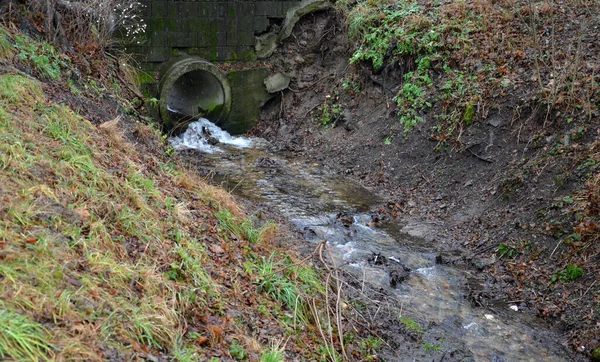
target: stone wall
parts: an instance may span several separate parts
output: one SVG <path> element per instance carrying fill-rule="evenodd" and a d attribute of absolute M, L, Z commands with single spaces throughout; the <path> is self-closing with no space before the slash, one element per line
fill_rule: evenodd
<path fill-rule="evenodd" d="M 143 39 L 131 44 L 127 48 L 128 52 L 139 55 L 141 60 L 152 68 L 152 64 L 160 63 L 182 53 L 199 56 L 211 61 L 219 61 L 253 59 L 254 55 L 255 36 L 266 32 L 274 24 L 279 24 L 285 17 L 288 10 L 299 4 L 299 1 L 263 0 L 232 0 L 226 1 L 204 0 L 197 1 L 153 0 L 139 0 L 144 6 L 142 15 L 147 25 L 146 33 Z"/>

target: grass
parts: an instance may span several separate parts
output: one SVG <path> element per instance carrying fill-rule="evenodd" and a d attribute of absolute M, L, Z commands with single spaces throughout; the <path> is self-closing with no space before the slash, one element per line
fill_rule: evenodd
<path fill-rule="evenodd" d="M 230 211 L 226 209 L 221 209 L 214 215 L 220 222 L 221 226 L 238 238 L 246 240 L 254 245 L 260 241 L 266 240 L 276 231 L 275 226 L 272 222 L 265 223 L 261 228 L 257 228 L 252 218 L 248 217 L 242 220 L 237 217 Z"/>
<path fill-rule="evenodd" d="M 1 354 L 7 358 L 41 360 L 103 360 L 105 350 L 113 350 L 126 357 L 143 350 L 183 361 L 208 359 L 202 346 L 194 341 L 207 336 L 216 347 L 225 332 L 241 342 L 245 340 L 245 333 L 226 327 L 204 326 L 200 321 L 207 316 L 227 327 L 226 313 L 230 305 L 246 305 L 248 295 L 272 312 L 262 317 L 282 332 L 290 328 L 289 311 L 298 311 L 298 323 L 309 322 L 308 309 L 302 303 L 303 296 L 322 297 L 323 287 L 317 272 L 283 253 L 274 253 L 270 241 L 277 231 L 270 221 L 258 228 L 253 218 L 245 216 L 229 194 L 172 165 L 165 165 L 155 155 L 140 153 L 119 134 L 118 120 L 98 128 L 66 107 L 52 102 L 44 93 L 40 82 L 26 76 L 7 73 L 0 76 L 0 180 L 3 196 L 0 206 L 0 296 L 4 317 L 19 321 L 18 325 L 3 324 Z M 228 246 L 218 263 L 207 255 L 206 238 Z M 289 344 L 300 343 L 319 337 L 307 335 L 309 327 L 305 327 Z M 264 353 L 265 360 L 282 360 L 282 350 L 275 348 Z M 31 339 L 11 339 L 19 325 Z M 260 354 L 260 347 L 244 345 L 247 353 Z M 187 334 L 189 324 L 195 325 L 199 337 Z M 225 344 L 239 357 L 243 351 Z M 236 279 L 235 289 L 224 287 Z M 247 264 L 249 273 L 239 267 Z"/>
<path fill-rule="evenodd" d="M 421 326 L 414 320 L 410 318 L 406 317 L 400 317 L 400 321 L 404 327 L 406 329 L 418 335 L 422 335 L 425 332 Z"/>
<path fill-rule="evenodd" d="M 284 357 L 284 351 L 279 344 L 277 344 L 273 343 L 272 346 L 263 352 L 260 358 L 260 362 L 282 362 L 285 360 Z"/>
<path fill-rule="evenodd" d="M 259 356 L 264 361 L 284 361 L 284 349 L 299 350 L 305 359 L 313 359 L 324 332 L 333 334 L 331 310 L 324 303 L 327 287 L 317 269 L 297 260 L 293 251 L 273 247 L 277 232 L 274 222 L 261 223 L 245 213 L 227 191 L 206 184 L 202 179 L 179 166 L 168 154 L 162 135 L 150 126 L 135 126 L 135 132 L 142 144 L 133 146 L 122 133 L 122 117 L 95 126 L 82 115 L 53 100 L 89 96 L 100 104 L 108 97 L 124 107 L 132 105 L 118 93 L 111 71 L 77 88 L 69 61 L 45 44 L 15 35 L 16 44 L 10 43 L 2 27 L 0 45 L 10 44 L 9 51 L 20 55 L 13 62 L 33 75 L 10 69 L 0 75 L 0 258 L 0 358 L 20 360 L 75 360 L 100 361 L 115 358 L 130 360 L 141 352 L 179 361 L 213 360 L 209 350 L 218 350 L 242 360 L 248 356 Z M 258 310 L 262 313 L 258 331 L 288 335 L 285 345 L 275 344 L 265 350 L 246 331 L 254 321 Z M 335 342 L 328 343 L 330 352 L 337 356 Z M 110 67 L 93 59 L 91 67 Z"/>
<path fill-rule="evenodd" d="M 0 357 L 5 358 L 13 358 L 17 360 L 29 360 L 33 361 L 44 360 L 48 360 L 52 355 L 54 348 L 50 342 L 50 332 L 41 325 L 18 313 L 10 309 L 5 308 L 4 305 L 0 305 Z"/>
<path fill-rule="evenodd" d="M 5 116 L 0 131 L 2 154 L 2 170 L 0 177 L 6 197 L 0 209 L 1 220 L 3 262 L 0 272 L 0 298 L 5 301 L 7 310 L 23 310 L 34 320 L 52 316 L 53 326 L 43 335 L 34 324 L 21 320 L 22 326 L 44 337 L 44 343 L 38 341 L 38 350 L 23 344 L 23 351 L 51 357 L 50 345 L 60 346 L 57 358 L 69 359 L 90 358 L 90 351 L 95 351 L 94 338 L 102 339 L 106 345 L 126 351 L 122 338 L 150 348 L 169 350 L 174 347 L 178 335 L 184 335 L 184 319 L 187 309 L 204 305 L 191 302 L 170 284 L 165 274 L 157 271 L 156 260 L 164 260 L 179 265 L 194 291 L 196 300 L 206 299 L 205 294 L 212 296 L 215 283 L 202 265 L 203 249 L 186 234 L 176 248 L 172 248 L 162 230 L 170 230 L 174 224 L 184 231 L 191 226 L 183 223 L 173 210 L 157 212 L 174 190 L 156 187 L 151 178 L 170 179 L 168 174 L 142 172 L 141 156 L 134 153 L 123 157 L 118 148 L 110 148 L 111 139 L 66 107 L 48 102 L 36 81 L 20 75 L 4 74 L 0 76 L 0 108 Z M 78 338 L 74 331 L 60 327 L 66 324 L 89 328 L 90 337 Z M 3 354 L 19 358 L 15 342 L 5 338 Z M 110 167 L 124 170 L 119 174 L 112 174 L 107 171 Z M 132 255 L 132 246 L 144 253 Z"/>
<path fill-rule="evenodd" d="M 11 59 L 14 55 L 14 48 L 9 40 L 12 39 L 9 32 L 4 27 L 0 25 L 0 59 L 7 60 Z"/>

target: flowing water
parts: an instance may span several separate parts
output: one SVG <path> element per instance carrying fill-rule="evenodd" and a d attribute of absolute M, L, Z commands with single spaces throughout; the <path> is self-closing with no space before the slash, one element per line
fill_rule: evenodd
<path fill-rule="evenodd" d="M 437 252 L 434 245 L 403 233 L 398 226 L 373 227 L 369 209 L 382 200 L 365 189 L 336 175 L 324 171 L 315 164 L 287 160 L 270 151 L 269 144 L 265 140 L 233 137 L 205 119 L 191 125 L 185 133 L 171 141 L 183 158 L 203 175 L 211 175 L 213 179 L 242 197 L 270 205 L 301 230 L 309 242 L 318 243 L 326 240 L 338 264 L 343 263 L 350 272 L 391 293 L 401 302 L 403 309 L 426 319 L 448 341 L 441 344 L 458 344 L 467 351 L 467 360 L 486 361 L 571 361 L 576 359 L 559 341 L 558 336 L 546 331 L 541 323 L 521 312 L 512 310 L 506 305 L 492 310 L 473 306 L 465 297 L 465 273 L 451 266 L 435 264 Z M 392 288 L 389 272 L 369 261 L 374 255 L 383 257 L 390 263 L 398 262 L 412 271 L 407 278 Z M 433 360 L 429 355 L 412 355 L 401 360 Z M 219 139 L 221 143 L 211 145 L 207 141 L 207 134 Z"/>

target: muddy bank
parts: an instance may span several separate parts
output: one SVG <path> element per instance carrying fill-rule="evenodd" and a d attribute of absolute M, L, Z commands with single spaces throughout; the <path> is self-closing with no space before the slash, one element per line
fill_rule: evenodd
<path fill-rule="evenodd" d="M 190 141 L 183 146 L 179 138 L 171 141 L 180 148 L 178 155 L 188 167 L 250 202 L 259 220 L 276 219 L 282 224 L 287 244 L 302 250 L 302 254 L 325 272 L 329 283 L 333 283 L 338 296 L 332 308 L 344 310 L 339 321 L 343 324 L 344 344 L 350 356 L 360 351 L 377 360 L 395 361 L 422 360 L 476 361 L 481 360 L 538 360 L 555 361 L 578 360 L 569 351 L 566 338 L 561 338 L 542 321 L 526 314 L 516 306 L 498 303 L 489 307 L 473 302 L 472 294 L 485 288 L 474 284 L 476 279 L 468 269 L 460 250 L 439 247 L 440 240 L 422 232 L 430 229 L 429 223 L 420 222 L 404 227 L 375 208 L 383 200 L 343 176 L 299 158 L 289 158 L 278 154 L 277 148 L 260 139 L 231 139 L 228 135 L 222 138 L 228 143 L 218 143 L 209 147 L 201 140 L 195 141 L 196 127 L 191 127 L 182 138 Z M 357 337 L 365 338 L 372 345 L 354 342 Z M 401 205 L 388 205 L 395 211 L 400 213 Z"/>
<path fill-rule="evenodd" d="M 353 179 L 379 196 L 382 201 L 375 211 L 383 218 L 399 225 L 406 233 L 427 239 L 435 249 L 453 256 L 447 260 L 470 272 L 466 296 L 474 305 L 507 307 L 514 305 L 525 314 L 540 316 L 562 331 L 573 347 L 584 354 L 600 345 L 600 287 L 597 282 L 599 254 L 595 246 L 584 250 L 586 263 L 572 258 L 573 253 L 564 237 L 573 231 L 575 219 L 568 211 L 570 197 L 581 188 L 592 169 L 581 167 L 583 159 L 595 157 L 593 142 L 598 136 L 595 127 L 557 123 L 547 124 L 534 110 L 519 103 L 519 94 L 506 95 L 496 102 L 499 106 L 489 111 L 487 117 L 475 122 L 461 134 L 460 144 L 444 143 L 433 135 L 435 108 L 406 137 L 398 121 L 397 110 L 392 99 L 401 83 L 403 71 L 400 67 L 386 67 L 377 74 L 364 65 L 348 63 L 352 47 L 347 38 L 342 21 L 334 12 L 323 12 L 308 16 L 298 23 L 291 38 L 269 61 L 274 69 L 294 76 L 290 88 L 263 110 L 262 120 L 253 133 L 270 140 L 280 153 L 312 160 L 322 169 Z M 576 280 L 558 281 L 567 264 L 582 264 L 586 272 Z"/>

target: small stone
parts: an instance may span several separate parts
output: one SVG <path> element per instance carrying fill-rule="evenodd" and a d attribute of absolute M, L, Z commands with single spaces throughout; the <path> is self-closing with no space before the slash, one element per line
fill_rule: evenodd
<path fill-rule="evenodd" d="M 510 309 L 514 311 L 518 311 L 519 309 L 517 305 L 512 305 L 508 307 L 510 308 Z"/>
<path fill-rule="evenodd" d="M 494 316 L 490 314 L 485 314 L 485 318 L 489 320 L 493 320 L 494 318 Z"/>
<path fill-rule="evenodd" d="M 278 73 L 271 75 L 264 80 L 264 84 L 266 88 L 269 93 L 275 93 L 283 90 L 288 88 L 290 83 L 291 78 L 283 73 Z"/>

